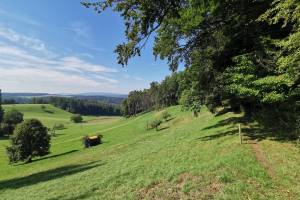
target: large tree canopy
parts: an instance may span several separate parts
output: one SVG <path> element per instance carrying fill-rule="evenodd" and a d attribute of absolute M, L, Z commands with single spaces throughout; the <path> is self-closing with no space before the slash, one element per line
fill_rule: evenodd
<path fill-rule="evenodd" d="M 241 106 L 249 117 L 254 117 L 264 124 L 267 118 L 272 119 L 266 121 L 274 121 L 274 116 L 282 128 L 295 127 L 299 118 L 299 90 L 300 30 L 299 26 L 300 14 L 300 4 L 299 0 L 203 0 L 108 0 L 94 3 L 82 3 L 87 7 L 93 7 L 96 11 L 101 12 L 107 8 L 111 8 L 122 15 L 126 27 L 125 34 L 127 41 L 117 46 L 115 51 L 118 55 L 118 62 L 125 66 L 130 58 L 140 54 L 149 37 L 153 34 L 155 38 L 153 50 L 155 56 L 167 60 L 171 70 L 176 71 L 178 66 L 182 64 L 186 66 L 184 77 L 179 85 L 183 92 L 184 96 L 183 100 L 196 109 L 201 105 L 205 104 L 213 111 L 215 107 L 221 105 L 224 100 L 228 100 L 236 107 Z"/>

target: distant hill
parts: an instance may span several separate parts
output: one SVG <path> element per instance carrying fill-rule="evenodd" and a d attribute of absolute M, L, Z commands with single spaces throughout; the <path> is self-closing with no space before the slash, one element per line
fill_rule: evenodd
<path fill-rule="evenodd" d="M 67 97 L 80 99 L 85 100 L 93 100 L 107 102 L 107 103 L 120 104 L 127 96 L 126 94 L 106 93 L 90 93 L 70 94 L 60 94 L 40 93 L 2 93 L 3 104 L 4 103 L 10 104 L 15 103 L 29 103 L 31 102 L 31 98 L 36 97 L 47 97 L 51 96 L 60 97 Z"/>
<path fill-rule="evenodd" d="M 93 92 L 89 93 L 81 93 L 73 95 L 71 96 L 99 96 L 112 97 L 125 98 L 129 95 L 125 94 L 109 93 L 105 93 L 101 92 L 97 93 L 98 92 Z"/>

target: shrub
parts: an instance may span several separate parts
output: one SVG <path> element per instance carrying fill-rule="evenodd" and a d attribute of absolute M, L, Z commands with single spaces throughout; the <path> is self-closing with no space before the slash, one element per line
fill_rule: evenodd
<path fill-rule="evenodd" d="M 64 124 L 60 124 L 62 123 L 58 124 L 54 124 L 54 125 L 51 130 L 50 128 L 49 131 L 51 131 L 51 135 L 54 136 L 56 135 L 56 131 L 58 130 L 62 130 L 66 128 L 65 127 Z"/>
<path fill-rule="evenodd" d="M 13 134 L 14 128 L 15 130 L 15 125 L 4 123 L 1 124 L 1 129 L 2 135 L 9 135 Z"/>
<path fill-rule="evenodd" d="M 164 120 L 167 121 L 171 116 L 172 115 L 168 112 L 167 111 L 163 111 L 161 115 Z"/>
<path fill-rule="evenodd" d="M 151 122 L 150 123 L 150 128 L 153 129 L 155 128 L 157 132 L 158 130 L 158 128 L 162 122 L 162 120 L 158 119 L 156 119 Z"/>
<path fill-rule="evenodd" d="M 46 106 L 45 105 L 41 105 L 41 109 L 44 109 L 42 110 L 46 109 Z"/>
<path fill-rule="evenodd" d="M 38 156 L 44 156 L 49 153 L 50 145 L 50 136 L 47 131 L 47 128 L 38 120 L 34 119 L 30 119 L 25 121 L 17 126 L 11 139 L 11 147 L 7 147 L 7 152 L 9 159 L 10 163 L 15 163 L 19 161 L 31 162 L 32 158 Z"/>
<path fill-rule="evenodd" d="M 81 123 L 83 120 L 82 116 L 79 114 L 75 114 L 71 116 L 71 121 L 75 123 Z"/>
<path fill-rule="evenodd" d="M 23 114 L 15 109 L 10 109 L 12 110 L 5 111 L 3 119 L 3 122 L 9 124 L 15 125 L 21 123 L 23 120 Z"/>
<path fill-rule="evenodd" d="M 15 128 L 15 126 L 23 121 L 23 114 L 15 109 L 12 109 L 5 112 L 3 118 L 3 123 L 1 127 L 3 134 L 10 135 L 12 134 Z"/>
<path fill-rule="evenodd" d="M 65 128 L 64 124 L 60 123 L 59 124 L 55 124 L 53 127 L 53 129 L 57 130 L 61 130 L 65 129 Z"/>

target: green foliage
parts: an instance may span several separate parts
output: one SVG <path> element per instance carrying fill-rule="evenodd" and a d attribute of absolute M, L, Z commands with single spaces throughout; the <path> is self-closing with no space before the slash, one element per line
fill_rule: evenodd
<path fill-rule="evenodd" d="M 57 130 L 61 130 L 65 129 L 65 128 L 64 124 L 60 123 L 55 123 L 52 128 L 51 130 L 50 128 L 51 134 L 51 136 L 56 136 L 56 132 Z"/>
<path fill-rule="evenodd" d="M 51 104 L 58 108 L 65 110 L 72 113 L 77 114 L 95 116 L 105 115 L 106 116 L 117 116 L 121 115 L 121 109 L 119 105 L 120 101 L 121 103 L 122 98 L 112 97 L 98 97 L 92 97 L 94 96 L 88 97 L 61 97 L 52 96 L 48 97 L 36 97 L 31 99 L 32 103 L 37 104 Z M 41 108 L 46 112 L 48 112 L 45 105 L 41 105 Z M 112 103 L 107 103 L 109 102 L 114 102 Z"/>
<path fill-rule="evenodd" d="M 1 123 L 3 119 L 4 111 L 2 107 L 1 102 L 0 103 L 0 123 Z"/>
<path fill-rule="evenodd" d="M 71 117 L 71 121 L 75 123 L 81 123 L 83 120 L 82 116 L 79 114 L 73 114 Z"/>
<path fill-rule="evenodd" d="M 5 111 L 4 115 L 3 120 L 4 123 L 11 124 L 15 125 L 21 123 L 23 120 L 23 114 L 17 110 L 15 109 L 10 109 L 12 110 Z"/>
<path fill-rule="evenodd" d="M 166 122 L 171 116 L 171 114 L 167 111 L 163 111 L 161 114 L 161 118 L 165 120 Z"/>
<path fill-rule="evenodd" d="M 5 111 L 4 115 L 3 120 L 2 126 L 1 126 L 3 134 L 10 135 L 12 134 L 15 128 L 15 126 L 23 121 L 23 114 L 17 110 L 15 109 L 11 109 L 6 111 Z"/>
<path fill-rule="evenodd" d="M 150 84 L 150 88 L 142 91 L 131 91 L 128 96 L 128 98 L 123 101 L 122 106 L 123 116 L 132 116 L 142 112 L 150 111 L 156 109 L 178 104 L 178 101 L 181 90 L 178 82 L 183 78 L 180 73 L 174 73 L 170 76 L 167 76 L 161 83 L 153 82 Z"/>
<path fill-rule="evenodd" d="M 14 130 L 16 125 L 6 123 L 2 123 L 1 125 L 1 129 L 2 135 L 9 135 L 13 134 Z"/>
<path fill-rule="evenodd" d="M 61 130 L 65 129 L 65 128 L 64 124 L 60 123 L 58 123 L 54 125 L 53 128 L 53 129 L 57 130 Z"/>
<path fill-rule="evenodd" d="M 155 127 L 156 131 L 158 131 L 158 127 L 162 124 L 162 120 L 157 118 L 158 119 L 154 119 L 154 120 L 149 123 L 151 124 L 149 124 L 151 129 L 154 129 Z"/>
<path fill-rule="evenodd" d="M 263 1 L 243 0 L 185 1 L 179 0 L 137 1 L 125 0 L 121 1 L 113 0 L 107 0 L 94 3 L 82 3 L 87 7 L 92 7 L 101 12 L 110 7 L 116 12 L 120 13 L 124 20 L 127 43 L 119 44 L 115 51 L 118 55 L 118 62 L 124 66 L 132 56 L 139 56 L 144 46 L 151 34 L 155 34 L 153 52 L 156 57 L 167 60 L 171 70 L 176 71 L 179 66 L 186 66 L 185 70 L 178 76 L 167 77 L 158 87 L 154 95 L 147 90 L 133 92 L 128 98 L 126 107 L 127 115 L 134 115 L 140 112 L 177 104 L 179 99 L 184 108 L 193 110 L 196 117 L 202 105 L 206 105 L 211 112 L 215 112 L 218 106 L 222 106 L 224 102 L 230 102 L 234 111 L 241 109 L 246 112 L 247 117 L 258 120 L 254 117 L 272 111 L 272 107 L 280 105 L 283 112 L 285 107 L 289 108 L 282 116 L 278 115 L 274 121 L 285 121 L 289 118 L 293 119 L 292 124 L 288 123 L 281 128 L 295 127 L 297 113 L 299 109 L 298 103 L 300 95 L 300 7 L 299 0 L 288 0 L 284 1 L 278 0 Z M 290 109 L 289 105 L 295 108 Z"/>
<path fill-rule="evenodd" d="M 46 126 L 45 128 L 40 121 L 35 119 L 31 119 L 25 121 L 17 126 L 11 138 L 11 146 L 7 148 L 7 152 L 9 159 L 10 163 L 14 163 L 20 161 L 31 162 L 32 158 L 39 156 L 44 156 L 49 153 L 50 143 L 50 135 L 48 135 Z"/>

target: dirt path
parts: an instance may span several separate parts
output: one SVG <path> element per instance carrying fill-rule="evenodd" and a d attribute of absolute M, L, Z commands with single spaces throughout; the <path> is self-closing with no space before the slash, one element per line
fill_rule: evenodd
<path fill-rule="evenodd" d="M 294 198 L 293 199 L 294 196 L 289 192 L 288 188 L 284 187 L 281 183 L 281 181 L 279 177 L 277 175 L 275 171 L 270 163 L 267 159 L 265 155 L 258 142 L 254 140 L 250 140 L 252 141 L 249 143 L 256 158 L 256 159 L 262 167 L 263 166 L 269 176 L 273 181 L 275 187 L 278 194 L 281 198 L 282 199 L 293 200 Z"/>
<path fill-rule="evenodd" d="M 253 151 L 257 160 L 265 169 L 267 173 L 271 178 L 276 179 L 276 174 L 274 170 L 260 147 L 260 145 L 256 142 L 258 141 L 252 141 L 251 144 L 250 144 Z"/>

